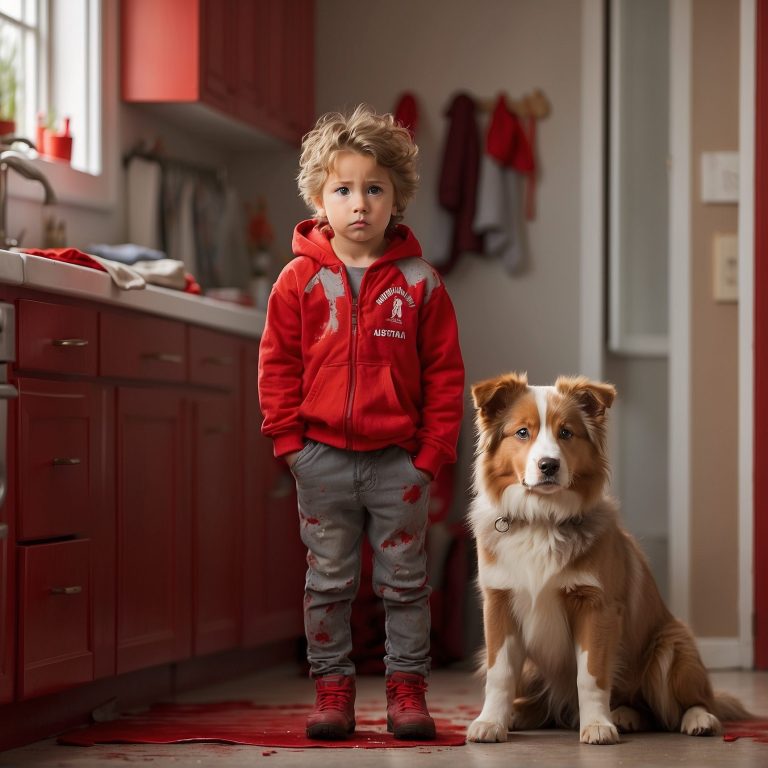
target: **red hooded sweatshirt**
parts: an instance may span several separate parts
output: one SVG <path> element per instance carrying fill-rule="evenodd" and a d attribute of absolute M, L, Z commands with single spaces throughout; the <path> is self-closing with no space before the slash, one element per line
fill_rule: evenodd
<path fill-rule="evenodd" d="M 436 476 L 443 463 L 456 461 L 455 450 L 463 411 L 464 373 L 454 309 L 438 273 L 421 258 L 421 247 L 407 226 L 398 225 L 385 253 L 366 269 L 357 299 L 352 298 L 344 265 L 336 256 L 327 235 L 319 230 L 314 219 L 298 223 L 293 238 L 294 259 L 282 270 L 270 295 L 259 360 L 259 398 L 264 419 L 262 432 L 273 439 L 276 457 L 300 450 L 307 438 L 346 450 L 367 451 L 397 444 L 412 454 L 415 466 Z"/>

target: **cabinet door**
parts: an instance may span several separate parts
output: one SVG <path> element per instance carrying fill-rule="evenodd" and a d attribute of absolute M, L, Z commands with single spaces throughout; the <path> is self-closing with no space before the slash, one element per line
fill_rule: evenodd
<path fill-rule="evenodd" d="M 235 26 L 233 0 L 202 0 L 201 5 L 200 30 L 201 70 L 200 75 L 201 97 L 206 103 L 225 112 L 232 112 L 234 108 L 235 66 L 236 31 Z"/>
<path fill-rule="evenodd" d="M 237 647 L 240 637 L 241 592 L 241 498 L 239 490 L 240 469 L 238 462 L 235 394 L 196 394 L 193 403 L 193 430 L 192 497 L 194 550 L 194 652 L 199 655 Z"/>
<path fill-rule="evenodd" d="M 90 535 L 98 477 L 95 467 L 97 461 L 99 418 L 93 385 L 86 383 L 19 379 L 19 437 L 19 521 L 17 539 L 34 540 L 72 535 Z"/>
<path fill-rule="evenodd" d="M 117 673 L 186 658 L 191 654 L 191 602 L 190 535 L 185 493 L 187 485 L 183 401 L 179 394 L 169 390 L 119 388 L 117 392 L 116 420 L 117 424 L 116 470 L 117 498 Z"/>
<path fill-rule="evenodd" d="M 298 638 L 303 634 L 303 592 L 306 570 L 306 551 L 300 538 L 294 478 L 284 461 L 274 459 L 272 441 L 261 434 L 260 428 L 262 419 L 258 404 L 257 378 L 258 374 L 258 344 L 246 344 L 245 349 L 243 400 L 245 454 L 248 458 L 245 468 L 245 505 L 243 547 L 244 557 L 244 621 L 243 644 L 256 645 L 278 640 Z"/>
<path fill-rule="evenodd" d="M 10 531 L 9 523 L 0 518 L 0 704 L 6 703 L 12 700 L 13 690 L 14 624 L 13 584 L 10 556 L 11 549 L 9 541 Z"/>
<path fill-rule="evenodd" d="M 299 142 L 303 134 L 310 129 L 314 114 L 314 0 L 286 0 L 279 4 L 283 14 L 280 43 L 278 54 L 280 58 L 279 69 L 282 81 L 279 111 L 288 134 L 294 141 Z"/>
<path fill-rule="evenodd" d="M 238 87 L 236 97 L 237 114 L 242 120 L 257 125 L 263 125 L 266 120 L 274 119 L 275 115 L 269 109 L 270 84 L 273 78 L 277 76 L 276 65 L 270 58 L 270 43 L 271 17 L 279 11 L 277 4 L 264 0 L 253 0 L 249 2 L 236 2 L 236 12 L 237 21 L 236 74 Z"/>
<path fill-rule="evenodd" d="M 18 547 L 19 573 L 19 697 L 23 699 L 54 692 L 93 680 L 94 665 L 91 575 L 91 542 L 86 539 Z"/>

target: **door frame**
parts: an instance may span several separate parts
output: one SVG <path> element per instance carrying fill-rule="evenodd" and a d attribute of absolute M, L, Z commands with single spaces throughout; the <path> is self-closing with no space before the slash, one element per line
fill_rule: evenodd
<path fill-rule="evenodd" d="M 748 548 L 750 567 L 754 562 L 754 571 L 745 569 L 742 575 L 743 598 L 750 594 L 748 622 L 743 631 L 753 637 L 754 666 L 759 669 L 768 669 L 768 535 L 768 490 L 763 482 L 757 482 L 760 468 L 768 466 L 768 328 L 768 223 L 765 216 L 754 216 L 754 211 L 765 211 L 768 204 L 768 54 L 768 0 L 742 0 L 742 5 L 753 5 L 754 54 L 752 91 L 754 106 L 752 120 L 743 120 L 747 129 L 753 129 L 753 164 L 744 169 L 742 182 L 747 188 L 747 195 L 742 196 L 742 201 L 752 203 L 751 220 L 741 232 L 754 233 L 754 242 L 743 242 L 740 252 L 740 265 L 745 266 L 740 275 L 740 296 L 754 301 L 753 307 L 740 306 L 745 331 L 752 331 L 748 339 L 744 339 L 743 372 L 746 385 L 754 383 L 754 388 L 749 401 L 754 410 L 744 415 L 743 444 L 745 448 L 754 439 L 753 461 L 747 462 L 748 475 L 741 485 L 744 497 L 741 521 L 743 529 L 749 526 L 754 541 L 744 541 L 744 548 Z"/>
<path fill-rule="evenodd" d="M 768 0 L 740 0 L 740 90 L 739 139 L 740 167 L 739 244 L 739 454 L 738 549 L 739 553 L 738 638 L 716 638 L 699 645 L 708 665 L 768 668 L 768 488 L 761 492 L 754 482 L 755 467 L 768 467 L 768 220 L 755 221 L 754 211 L 768 207 L 768 75 L 756 82 L 756 72 L 768 72 Z M 582 0 L 582 153 L 580 365 L 584 374 L 599 378 L 604 374 L 604 330 L 602 286 L 605 280 L 604 156 L 605 126 L 604 80 L 605 6 L 602 0 Z M 690 593 L 689 384 L 690 320 L 684 306 L 670 318 L 670 453 L 670 554 L 670 604 L 676 616 L 688 618 Z M 670 196 L 677 210 L 670 213 L 671 242 L 678 257 L 671 266 L 670 288 L 677 297 L 687 296 L 690 286 L 690 73 L 683 68 L 674 74 L 671 149 L 678 152 L 677 177 Z M 690 49 L 691 0 L 676 0 L 672 7 L 674 14 L 670 43 Z M 764 391 L 766 407 L 761 410 L 753 393 Z M 765 525 L 758 524 L 761 510 Z"/>

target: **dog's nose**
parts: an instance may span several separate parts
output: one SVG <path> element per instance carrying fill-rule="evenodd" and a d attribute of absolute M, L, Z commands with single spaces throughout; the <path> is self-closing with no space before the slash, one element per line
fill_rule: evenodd
<path fill-rule="evenodd" d="M 559 471 L 560 464 L 560 459 L 549 457 L 544 457 L 539 460 L 538 467 L 542 474 L 547 477 L 550 477 Z"/>

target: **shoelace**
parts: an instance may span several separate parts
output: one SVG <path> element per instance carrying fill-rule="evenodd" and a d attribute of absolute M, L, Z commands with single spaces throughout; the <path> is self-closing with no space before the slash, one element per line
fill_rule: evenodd
<path fill-rule="evenodd" d="M 334 684 L 326 683 L 318 691 L 316 708 L 320 710 L 336 710 L 343 711 L 347 708 L 350 698 L 350 692 L 349 688 Z"/>
<path fill-rule="evenodd" d="M 401 709 L 409 709 L 416 710 L 420 712 L 426 712 L 425 706 L 424 695 L 427 687 L 425 683 L 420 682 L 395 681 L 391 680 L 387 682 L 388 690 L 392 692 L 395 700 L 395 704 Z"/>

